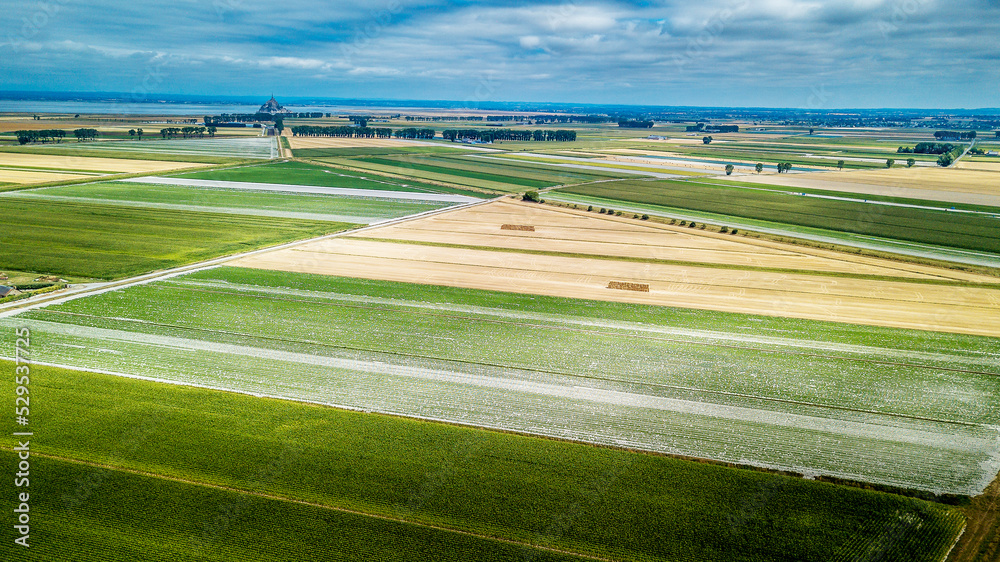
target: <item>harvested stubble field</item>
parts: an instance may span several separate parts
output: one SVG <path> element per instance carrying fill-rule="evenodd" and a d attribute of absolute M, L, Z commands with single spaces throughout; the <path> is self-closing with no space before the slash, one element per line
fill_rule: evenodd
<path fill-rule="evenodd" d="M 76 170 L 112 173 L 130 173 L 153 172 L 200 167 L 206 165 L 201 163 L 127 159 L 80 157 L 61 155 L 50 155 L 4 152 L 0 152 L 0 166 L 46 168 L 56 171 L 61 170 Z"/>
<path fill-rule="evenodd" d="M 936 562 L 958 535 L 964 520 L 955 510 L 913 499 L 775 475 L 536 438 L 96 374 L 34 365 L 32 372 L 33 415 L 47 428 L 46 438 L 32 445 L 32 517 L 44 523 L 44 533 L 32 533 L 32 549 L 18 553 L 17 560 L 39 561 L 133 559 L 179 560 L 287 560 L 289 551 L 311 560 L 480 561 L 662 560 L 700 562 L 842 561 L 875 554 L 885 561 Z M 13 479 L 3 479 L 0 491 L 13 495 Z M 7 539 L 0 551 L 17 548 Z M 4 463 L 16 460 L 14 453 L 6 452 Z"/>
<path fill-rule="evenodd" d="M 538 294 L 724 311 L 984 335 L 1000 334 L 1000 293 L 995 278 L 928 267 L 762 242 L 745 243 L 724 235 L 699 233 L 680 227 L 641 225 L 649 231 L 636 235 L 631 231 L 638 221 L 607 217 L 603 219 L 583 211 L 559 210 L 509 202 L 496 202 L 483 206 L 365 232 L 362 238 L 345 237 L 309 243 L 236 261 L 237 266 Z M 649 284 L 650 293 L 631 293 L 606 289 L 610 280 Z M 536 232 L 501 231 L 502 224 L 535 225 Z M 610 254 L 633 259 L 606 259 Z M 495 247 L 508 247 L 515 251 L 497 251 Z M 558 233 L 567 222 L 575 225 Z"/>
<path fill-rule="evenodd" d="M 0 326 L 30 326 L 36 361 L 162 380 L 632 448 L 762 466 L 943 493 L 977 494 L 997 475 L 1000 342 L 996 339 L 624 304 L 243 269 L 224 268 L 71 301 L 0 320 Z"/>
<path fill-rule="evenodd" d="M 139 141 L 131 140 L 94 142 L 90 143 L 69 143 L 63 147 L 89 151 L 103 151 L 111 154 L 120 153 L 145 153 L 157 155 L 181 155 L 191 157 L 251 159 L 269 159 L 276 155 L 274 137 L 255 137 L 170 139 L 150 138 Z"/>
<path fill-rule="evenodd" d="M 90 177 L 90 174 L 81 174 L 69 172 L 24 170 L 0 168 L 0 185 L 9 184 L 30 184 L 57 181 L 83 179 Z"/>

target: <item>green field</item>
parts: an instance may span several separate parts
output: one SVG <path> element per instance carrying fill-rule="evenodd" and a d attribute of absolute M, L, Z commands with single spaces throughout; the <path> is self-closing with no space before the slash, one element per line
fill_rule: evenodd
<path fill-rule="evenodd" d="M 33 327 L 40 361 L 302 400 L 733 462 L 740 462 L 939 493 L 978 494 L 997 474 L 995 425 L 1000 416 L 999 339 L 796 320 L 241 269 L 219 268 L 26 312 L 15 320 Z"/>
<path fill-rule="evenodd" d="M 950 247 L 1000 253 L 1000 238 L 996 238 L 997 220 L 989 216 L 954 213 L 942 211 L 867 204 L 863 202 L 842 201 L 805 197 L 761 189 L 749 189 L 679 180 L 647 181 L 625 181 L 567 187 L 561 190 L 568 193 L 685 209 L 873 236 Z"/>
<path fill-rule="evenodd" d="M 336 222 L 369 223 L 381 220 L 400 217 L 446 207 L 446 203 L 299 193 L 273 192 L 126 182 L 104 182 L 72 185 L 18 192 L 4 198 L 60 200 L 86 202 L 105 202 L 110 204 L 152 208 L 162 208 L 285 218 L 303 218 L 311 220 L 328 220 Z"/>
<path fill-rule="evenodd" d="M 774 185 L 750 182 L 743 182 L 722 177 L 703 177 L 695 180 L 700 183 L 719 184 L 717 185 L 747 188 L 754 190 L 763 190 L 786 194 L 790 192 L 794 194 L 802 193 L 833 197 L 854 199 L 861 202 L 874 201 L 957 210 L 967 210 L 1000 215 L 1000 207 L 996 207 L 957 202 L 948 202 L 862 193 L 855 193 L 843 191 L 833 191 L 820 189 Z"/>
<path fill-rule="evenodd" d="M 31 511 L 35 525 L 30 537 L 30 549 L 12 546 L 15 536 L 6 528 L 0 554 L 5 560 L 53 562 L 124 560 L 167 561 L 287 561 L 292 552 L 295 559 L 327 561 L 454 561 L 479 560 L 490 561 L 521 560 L 526 553 L 538 560 L 569 561 L 585 559 L 397 521 L 393 521 L 210 486 L 182 482 L 43 457 L 33 457 L 32 470 L 37 471 L 31 481 L 33 489 Z M 0 455 L 6 464 L 15 464 L 15 454 L 6 451 Z M 16 492 L 6 480 L 0 488 L 13 497 Z"/>
<path fill-rule="evenodd" d="M 158 209 L 134 208 L 102 204 L 41 200 L 6 197 L 3 201 L 5 219 L 3 243 L 0 247 L 0 268 L 43 273 L 109 279 L 124 277 L 277 244 L 282 242 L 313 237 L 346 229 L 353 225 L 342 223 Z"/>
<path fill-rule="evenodd" d="M 415 154 L 459 154 L 469 152 L 461 148 L 429 143 L 425 146 L 409 145 L 403 145 L 396 147 L 364 147 L 342 148 L 323 148 L 293 149 L 292 154 L 298 158 L 319 158 L 388 155 Z"/>
<path fill-rule="evenodd" d="M 329 159 L 335 164 L 425 179 L 500 191 L 518 191 L 620 177 L 611 170 L 607 172 L 556 167 L 518 161 L 501 162 L 468 156 L 440 156 L 411 155 L 399 156 Z"/>
<path fill-rule="evenodd" d="M 409 180 L 403 180 L 370 174 L 365 174 L 295 161 L 197 172 L 187 172 L 173 175 L 174 177 L 223 181 L 268 183 L 392 191 L 438 193 L 454 193 L 482 197 L 480 193 Z"/>
<path fill-rule="evenodd" d="M 5 559 L 32 560 L 285 560 L 289 558 L 331 560 L 574 560 L 574 556 L 547 554 L 531 545 L 614 559 L 688 561 L 848 560 L 937 561 L 950 546 L 964 523 L 962 515 L 950 508 L 898 496 L 777 475 L 590 446 L 227 393 L 39 366 L 31 370 L 31 427 L 42 436 L 31 443 L 31 551 L 18 551 L 10 524 L 3 530 Z M 8 498 L 15 493 L 10 477 L 0 487 Z M 0 369 L 11 373 L 13 364 L 0 361 Z M 13 376 L 3 387 L 13 396 Z M 32 338 L 33 350 L 47 345 Z M 2 454 L 8 466 L 15 455 Z"/>

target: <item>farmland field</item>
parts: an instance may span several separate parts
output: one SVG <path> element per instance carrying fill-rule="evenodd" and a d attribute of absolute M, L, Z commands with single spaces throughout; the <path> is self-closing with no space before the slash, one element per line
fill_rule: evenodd
<path fill-rule="evenodd" d="M 841 172 L 828 172 L 820 174 L 796 174 L 779 176 L 771 175 L 765 177 L 745 176 L 738 179 L 742 181 L 792 187 L 812 188 L 878 195 L 882 195 L 984 205 L 1000 206 L 1000 194 L 996 187 L 1000 181 L 1000 170 L 992 172 L 963 169 L 923 168 Z"/>
<path fill-rule="evenodd" d="M 15 192 L 1 197 L 5 199 L 44 200 L 86 203 L 96 203 L 152 209 L 165 209 L 314 220 L 365 224 L 429 211 L 445 207 L 447 203 L 414 200 L 410 201 L 403 200 L 280 192 L 271 192 L 177 185 L 166 185 L 131 182 L 102 182 Z"/>
<path fill-rule="evenodd" d="M 45 521 L 45 531 L 34 539 L 27 555 L 19 552 L 18 560 L 43 562 L 123 560 L 224 561 L 240 560 L 287 561 L 289 551 L 311 560 L 394 561 L 452 560 L 458 562 L 472 559 L 491 561 L 518 560 L 527 552 L 539 561 L 585 560 L 581 558 L 440 530 L 226 489 L 37 456 L 32 463 L 38 472 L 32 483 L 41 490 L 32 506 L 33 516 Z M 955 523 L 949 520 L 949 514 L 913 510 L 916 515 L 938 527 L 929 536 L 949 537 Z M 6 451 L 0 457 L 8 464 L 15 462 L 15 454 Z M 282 529 L 264 540 L 261 529 Z M 0 488 L 14 495 L 7 481 Z M 9 537 L 0 551 L 7 549 L 14 537 Z"/>
<path fill-rule="evenodd" d="M 632 219 L 503 200 L 333 239 L 318 241 L 238 260 L 233 265 L 269 269 L 571 297 L 866 324 L 987 335 L 1000 334 L 1000 314 L 995 305 L 1000 293 L 996 277 L 933 267 L 908 265 L 888 260 L 811 250 L 787 244 L 762 244 L 724 234 L 699 231 L 688 226 L 655 225 Z M 649 292 L 608 290 L 610 281 L 626 281 L 649 285 Z M 532 226 L 532 232 L 503 231 L 503 224 Z"/>
<path fill-rule="evenodd" d="M 936 210 L 870 205 L 862 202 L 819 199 L 769 191 L 753 191 L 741 188 L 684 181 L 627 181 L 600 183 L 562 188 L 569 193 L 717 213 L 731 216 L 774 221 L 797 225 L 841 231 L 943 246 L 1000 253 L 1000 239 L 996 238 L 997 219 L 988 216 L 959 214 Z"/>
<path fill-rule="evenodd" d="M 133 208 L 113 205 L 10 197 L 4 197 L 3 204 L 5 219 L 4 243 L 0 248 L 0 268 L 109 279 L 121 277 L 193 262 L 231 253 L 251 250 L 292 240 L 313 237 L 345 229 L 353 225 L 343 223 L 159 209 Z"/>
<path fill-rule="evenodd" d="M 50 170 L 55 171 L 65 170 L 87 172 L 121 173 L 152 172 L 197 167 L 203 165 L 198 163 L 126 159 L 81 157 L 54 155 L 0 152 L 0 167 L 28 168 L 40 171 Z M 0 168 L 0 177 L 6 177 L 4 171 Z"/>
<path fill-rule="evenodd" d="M 57 150 L 71 154 L 75 151 L 83 151 L 91 153 L 105 153 L 107 158 L 115 158 L 117 153 L 145 153 L 170 156 L 174 155 L 216 158 L 247 159 L 265 159 L 274 158 L 275 139 L 267 137 L 245 137 L 241 138 L 169 139 L 148 138 L 141 141 L 106 141 L 79 143 L 75 142 L 61 143 L 55 146 L 44 147 L 30 146 L 19 148 L 24 151 L 35 149 L 39 151 L 48 151 Z"/>
<path fill-rule="evenodd" d="M 581 170 L 533 164 L 519 161 L 510 163 L 446 155 L 431 156 L 421 155 L 390 156 L 380 157 L 334 158 L 322 160 L 338 165 L 383 172 L 501 191 L 518 191 L 618 177 L 613 171 L 593 170 Z"/>
<path fill-rule="evenodd" d="M 954 541 L 964 521 L 956 510 L 918 500 L 789 477 L 610 449 L 242 395 L 41 366 L 33 367 L 33 412 L 47 437 L 32 444 L 32 539 L 31 560 L 95 560 L 128 558 L 188 560 L 284 560 L 290 550 L 320 560 L 543 560 L 616 559 L 688 561 L 823 561 L 873 558 L 913 562 L 937 561 Z M 12 480 L 5 479 L 0 489 L 12 495 Z M 579 555 L 553 553 L 542 549 L 568 550 Z"/>
<path fill-rule="evenodd" d="M 181 178 L 244 182 L 255 182 L 281 184 L 290 184 L 359 189 L 438 193 L 459 193 L 475 196 L 482 196 L 475 192 L 451 188 L 410 180 L 402 180 L 371 174 L 366 174 L 299 162 L 281 162 L 277 163 L 180 174 L 174 176 Z"/>
<path fill-rule="evenodd" d="M 0 325 L 30 325 L 38 361 L 332 405 L 788 470 L 942 493 L 977 494 L 997 475 L 1000 374 L 1000 339 L 806 321 L 245 269 L 221 268 L 28 311 Z"/>

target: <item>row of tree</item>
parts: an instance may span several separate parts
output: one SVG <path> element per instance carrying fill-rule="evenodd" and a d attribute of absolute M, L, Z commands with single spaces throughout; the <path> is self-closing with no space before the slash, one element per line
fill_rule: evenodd
<path fill-rule="evenodd" d="M 552 123 L 604 123 L 616 120 L 606 115 L 569 115 L 541 114 L 532 116 L 524 115 L 500 115 L 478 116 L 405 116 L 405 121 L 477 121 L 498 122 L 534 122 L 535 124 Z"/>
<path fill-rule="evenodd" d="M 331 113 L 313 112 L 293 112 L 276 115 L 265 113 L 243 114 L 232 114 L 224 113 L 218 116 L 204 116 L 203 122 L 206 127 L 211 126 L 225 126 L 230 123 L 267 122 L 273 121 L 277 118 L 292 119 L 299 119 L 316 118 L 331 117 Z"/>
<path fill-rule="evenodd" d="M 631 119 L 627 120 L 618 120 L 618 126 L 624 128 L 652 128 L 654 122 L 650 120 L 638 120 Z"/>
<path fill-rule="evenodd" d="M 217 130 L 215 126 L 204 127 L 200 126 L 197 127 L 188 127 L 178 128 L 174 127 L 164 128 L 159 131 L 163 139 L 174 138 L 179 134 L 185 139 L 193 137 L 203 138 L 207 132 L 210 137 L 214 137 Z M 141 141 L 141 131 L 139 134 Z"/>
<path fill-rule="evenodd" d="M 392 129 L 388 128 L 356 127 L 348 126 L 321 126 L 300 125 L 291 127 L 293 136 L 318 136 L 333 137 L 356 138 L 390 138 L 393 133 Z"/>
<path fill-rule="evenodd" d="M 14 133 L 20 145 L 39 142 L 44 144 L 48 142 L 54 142 L 58 143 L 67 136 L 67 131 L 59 129 L 47 129 L 43 130 L 19 130 Z M 95 139 L 98 135 L 98 130 L 82 128 L 72 131 L 78 141 Z"/>
<path fill-rule="evenodd" d="M 44 143 L 49 142 L 60 142 L 66 135 L 66 131 L 57 129 L 51 129 L 47 130 L 23 130 L 15 131 L 15 135 L 20 145 L 38 142 Z"/>
<path fill-rule="evenodd" d="M 977 138 L 977 132 L 973 130 L 971 131 L 966 131 L 962 132 L 956 131 L 938 131 L 934 133 L 934 137 L 939 140 L 944 139 L 952 139 L 969 140 Z"/>
<path fill-rule="evenodd" d="M 686 131 L 691 132 L 727 133 L 735 133 L 739 132 L 739 125 L 708 125 L 703 122 L 699 122 L 692 126 L 686 126 Z M 811 128 L 810 133 L 813 132 Z"/>
<path fill-rule="evenodd" d="M 393 134 L 396 138 L 413 139 L 433 139 L 435 135 L 435 130 L 427 128 L 407 128 L 395 130 Z"/>
<path fill-rule="evenodd" d="M 442 138 L 453 141 L 462 140 L 468 140 L 485 142 L 504 141 L 575 141 L 577 137 L 576 131 L 568 130 L 524 130 L 502 129 L 479 130 L 473 129 L 450 129 L 442 131 Z"/>
<path fill-rule="evenodd" d="M 947 143 L 922 142 L 912 148 L 904 147 L 899 147 L 896 153 L 934 154 L 944 154 L 954 149 L 955 145 Z"/>

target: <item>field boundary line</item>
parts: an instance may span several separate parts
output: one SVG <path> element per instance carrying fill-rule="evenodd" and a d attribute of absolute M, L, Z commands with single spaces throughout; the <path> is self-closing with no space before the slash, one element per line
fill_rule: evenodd
<path fill-rule="evenodd" d="M 337 506 L 249 490 L 202 481 L 188 479 L 134 469 L 56 455 L 32 452 L 38 456 L 59 461 L 173 482 L 257 497 L 264 499 L 290 503 L 371 518 L 473 537 L 489 541 L 500 542 L 534 550 L 540 550 L 602 562 L 615 562 L 616 559 L 538 545 L 527 542 L 421 522 Z"/>

